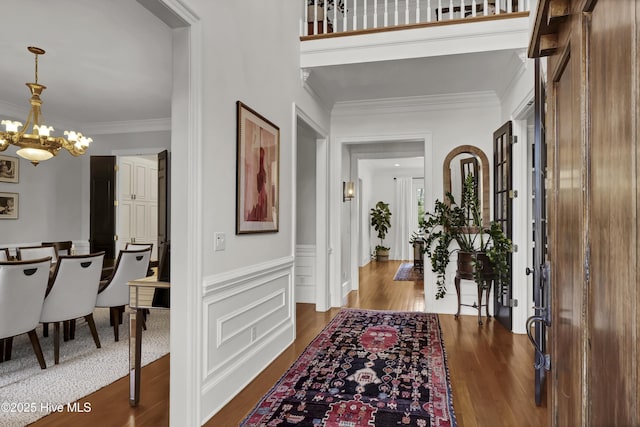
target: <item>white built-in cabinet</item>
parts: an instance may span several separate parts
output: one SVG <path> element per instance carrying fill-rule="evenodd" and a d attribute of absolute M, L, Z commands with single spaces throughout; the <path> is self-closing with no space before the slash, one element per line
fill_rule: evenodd
<path fill-rule="evenodd" d="M 157 207 L 158 193 L 157 189 L 158 173 L 157 160 L 153 158 L 137 157 L 121 157 L 119 161 L 118 181 L 119 185 L 118 210 L 119 221 L 118 248 L 123 250 L 127 242 L 136 243 L 154 243 L 151 259 L 157 259 Z"/>

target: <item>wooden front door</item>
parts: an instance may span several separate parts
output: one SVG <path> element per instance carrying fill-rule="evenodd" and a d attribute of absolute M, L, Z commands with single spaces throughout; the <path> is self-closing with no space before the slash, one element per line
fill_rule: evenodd
<path fill-rule="evenodd" d="M 598 1 L 585 17 L 586 39 L 587 43 L 586 54 L 589 95 L 588 101 L 589 129 L 587 148 L 589 155 L 589 166 L 587 178 L 588 200 L 588 227 L 587 302 L 588 336 L 586 344 L 587 357 L 588 425 L 639 425 L 639 397 L 638 304 L 639 298 L 637 266 L 638 254 L 638 164 L 639 86 L 637 18 L 640 14 L 640 4 L 635 1 Z"/>
<path fill-rule="evenodd" d="M 512 122 L 509 121 L 495 131 L 493 136 L 494 146 L 493 180 L 494 184 L 493 195 L 493 221 L 498 222 L 508 239 L 512 239 L 513 214 L 512 199 L 514 193 L 512 187 Z M 510 273 L 504 285 L 494 287 L 494 316 L 508 331 L 512 330 L 512 255 L 508 256 L 508 262 Z"/>
<path fill-rule="evenodd" d="M 552 426 L 594 425 L 636 426 L 640 417 L 640 350 L 638 343 L 640 316 L 640 294 L 638 287 L 640 157 L 639 152 L 640 59 L 638 45 L 640 38 L 640 3 L 634 1 L 594 0 L 575 2 L 555 2 L 544 0 L 539 4 L 530 54 L 550 55 L 547 69 L 548 109 L 547 121 L 548 161 L 552 172 L 549 180 L 549 256 L 552 262 L 551 391 L 549 400 Z"/>

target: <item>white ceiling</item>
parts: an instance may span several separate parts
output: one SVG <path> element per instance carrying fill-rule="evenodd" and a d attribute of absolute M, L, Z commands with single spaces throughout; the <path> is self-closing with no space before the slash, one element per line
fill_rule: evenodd
<path fill-rule="evenodd" d="M 39 83 L 48 87 L 42 94 L 44 121 L 55 125 L 54 119 L 71 124 L 170 118 L 172 73 L 171 29 L 134 0 L 3 0 L 3 23 L 0 27 L 0 50 L 4 59 L 0 62 L 0 97 L 2 110 L 23 109 L 25 121 L 30 91 L 23 83 L 34 81 L 34 57 L 26 48 L 31 45 L 44 49 L 47 53 L 39 57 Z"/>
<path fill-rule="evenodd" d="M 405 158 L 400 158 L 360 159 L 359 164 L 370 170 L 378 172 L 389 172 L 413 170 L 424 170 L 424 157 L 409 157 Z"/>
<path fill-rule="evenodd" d="M 341 65 L 312 68 L 308 83 L 329 102 L 358 101 L 364 100 L 458 93 L 493 91 L 500 94 L 510 82 L 514 71 L 514 65 L 519 63 L 518 55 L 523 52 L 512 50 L 503 50 L 477 53 L 379 62 Z"/>

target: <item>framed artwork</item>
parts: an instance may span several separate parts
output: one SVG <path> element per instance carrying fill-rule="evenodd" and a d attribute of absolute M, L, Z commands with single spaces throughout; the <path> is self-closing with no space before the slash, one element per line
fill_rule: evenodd
<path fill-rule="evenodd" d="M 19 199 L 18 193 L 0 193 L 0 219 L 18 219 Z"/>
<path fill-rule="evenodd" d="M 237 100 L 237 172 L 236 193 L 237 203 L 236 226 L 236 234 L 271 232 L 278 232 L 279 202 L 279 164 L 280 132 L 278 127 L 241 102 Z"/>
<path fill-rule="evenodd" d="M 0 182 L 17 183 L 19 182 L 19 158 L 15 157 L 0 155 Z"/>

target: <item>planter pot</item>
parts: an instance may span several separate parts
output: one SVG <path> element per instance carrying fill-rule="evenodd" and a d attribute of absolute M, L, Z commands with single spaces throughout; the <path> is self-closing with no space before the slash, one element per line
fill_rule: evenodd
<path fill-rule="evenodd" d="M 484 277 L 490 277 L 495 276 L 493 265 L 485 253 L 473 253 L 458 251 L 457 269 L 456 276 L 462 279 L 474 280 L 474 263 L 481 267 L 481 275 Z"/>
<path fill-rule="evenodd" d="M 379 261 L 388 261 L 389 257 L 389 250 L 377 250 L 376 253 L 376 260 Z"/>

